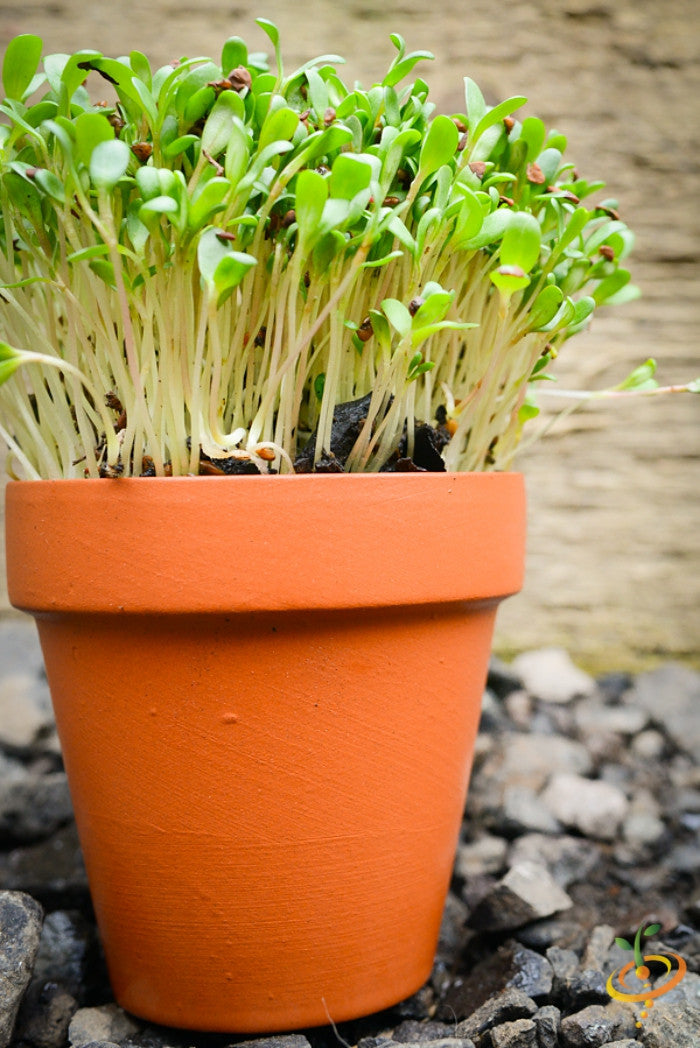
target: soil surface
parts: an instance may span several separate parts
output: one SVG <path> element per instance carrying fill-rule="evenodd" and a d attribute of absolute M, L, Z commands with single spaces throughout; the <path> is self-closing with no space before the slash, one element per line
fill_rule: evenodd
<path fill-rule="evenodd" d="M 195 7 L 178 0 L 124 0 L 119 6 L 100 0 L 27 0 L 23 3 L 0 3 L 0 49 L 16 32 L 39 32 L 52 52 L 91 46 L 116 55 L 137 47 L 159 64 L 185 54 L 217 54 L 226 36 L 242 35 L 253 49 L 267 50 L 268 40 L 253 22 L 261 14 L 279 24 L 289 67 L 318 54 L 338 51 L 349 57 L 347 75 L 368 83 L 385 69 L 393 53 L 387 34 L 400 31 L 411 49 L 430 48 L 438 60 L 422 69 L 440 109 L 463 111 L 462 76 L 474 77 L 491 103 L 521 92 L 529 97 L 527 110 L 568 134 L 570 155 L 585 176 L 604 177 L 625 219 L 638 235 L 632 274 L 644 292 L 641 301 L 606 313 L 565 351 L 558 370 L 562 387 L 596 388 L 616 384 L 640 361 L 655 356 L 664 385 L 700 374 L 698 338 L 700 213 L 695 204 L 699 186 L 700 6 L 693 0 L 667 0 L 662 6 L 645 0 L 517 0 L 505 6 L 447 5 L 441 10 L 414 0 L 371 5 L 363 0 L 314 0 L 305 4 L 208 1 Z M 699 399 L 687 396 L 592 407 L 570 417 L 518 461 L 529 479 L 530 539 L 528 582 L 522 595 L 505 604 L 500 617 L 499 647 L 521 649 L 545 642 L 563 644 L 591 666 L 639 665 L 663 653 L 697 660 L 700 617 Z"/>

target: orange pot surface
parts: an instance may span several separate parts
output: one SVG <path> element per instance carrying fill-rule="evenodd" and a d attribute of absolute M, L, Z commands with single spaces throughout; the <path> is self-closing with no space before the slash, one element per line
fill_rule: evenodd
<path fill-rule="evenodd" d="M 95 908 L 116 996 L 123 1007 L 151 1021 L 211 1031 L 262 1032 L 342 1021 L 390 1006 L 418 989 L 430 972 L 465 799 L 497 602 L 522 584 L 524 501 L 522 478 L 511 474 L 398 474 L 20 482 L 7 486 L 8 577 L 12 603 L 36 614 Z"/>

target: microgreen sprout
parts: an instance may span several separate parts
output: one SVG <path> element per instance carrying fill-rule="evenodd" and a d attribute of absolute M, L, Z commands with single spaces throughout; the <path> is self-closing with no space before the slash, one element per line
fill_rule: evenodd
<path fill-rule="evenodd" d="M 276 54 L 272 66 L 237 37 L 225 41 L 220 59 L 184 58 L 154 71 L 139 50 L 113 60 L 94 50 L 42 56 L 42 42 L 31 33 L 11 40 L 3 62 L 4 103 L 0 107 L 0 427 L 15 473 L 32 478 L 310 470 L 376 471 L 388 468 L 495 469 L 509 467 L 524 425 L 536 412 L 528 393 L 566 340 L 587 325 L 595 308 L 636 297 L 625 263 L 633 238 L 609 200 L 587 208 L 580 202 L 603 186 L 580 177 L 564 158 L 566 139 L 532 116 L 516 117 L 526 100 L 518 95 L 490 108 L 473 80 L 465 79 L 465 112 L 434 115 L 425 80 L 410 77 L 429 52 L 408 52 L 401 36 L 390 36 L 397 53 L 383 78 L 367 90 L 344 83 L 336 68 L 343 59 L 327 54 L 288 73 L 274 24 L 258 20 Z M 421 467 L 414 453 L 426 426 L 436 431 L 434 465 Z M 341 408 L 350 405 L 352 441 L 339 455 L 337 432 Z"/>

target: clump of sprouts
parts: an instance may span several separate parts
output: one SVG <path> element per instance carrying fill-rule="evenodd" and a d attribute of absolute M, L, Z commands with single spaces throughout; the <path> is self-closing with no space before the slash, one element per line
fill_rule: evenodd
<path fill-rule="evenodd" d="M 596 307 L 635 296 L 623 263 L 633 239 L 609 200 L 588 209 L 580 202 L 603 185 L 580 178 L 563 156 L 567 140 L 534 117 L 514 118 L 526 100 L 515 96 L 489 109 L 475 83 L 465 79 L 465 113 L 434 115 L 424 80 L 405 81 L 428 52 L 407 53 L 401 36 L 390 37 L 398 52 L 383 79 L 368 90 L 346 85 L 337 73 L 338 56 L 323 56 L 285 75 L 276 27 L 260 19 L 277 55 L 273 67 L 236 37 L 225 42 L 220 60 L 186 58 L 153 72 L 143 53 L 113 59 L 91 50 L 42 58 L 42 40 L 27 34 L 11 41 L 3 62 L 4 103 L 0 108 L 0 434 L 9 446 L 13 472 L 29 478 L 218 472 L 289 472 L 335 459 L 335 469 L 376 472 L 397 459 L 411 463 L 418 424 L 439 429 L 439 468 L 468 471 L 509 467 L 524 424 L 537 413 L 529 392 L 568 338 L 585 327 Z M 361 401 L 362 411 L 341 460 L 332 447 L 339 406 Z M 93 101 L 96 84 L 108 99 Z"/>

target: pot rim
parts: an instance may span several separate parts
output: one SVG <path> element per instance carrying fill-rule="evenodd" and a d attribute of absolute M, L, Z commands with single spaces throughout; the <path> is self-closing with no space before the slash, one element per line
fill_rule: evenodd
<path fill-rule="evenodd" d="M 272 482 L 257 476 L 38 480 L 9 482 L 6 491 L 6 537 L 9 597 L 15 606 L 39 615 L 63 612 L 122 613 L 213 613 L 370 607 L 472 600 L 496 602 L 522 586 L 525 531 L 525 494 L 522 473 L 488 473 L 305 474 L 276 476 Z"/>

